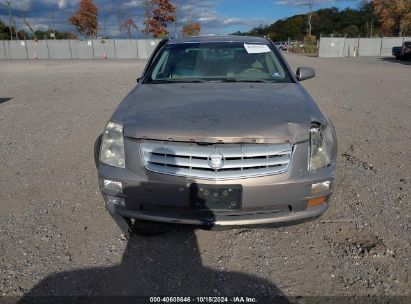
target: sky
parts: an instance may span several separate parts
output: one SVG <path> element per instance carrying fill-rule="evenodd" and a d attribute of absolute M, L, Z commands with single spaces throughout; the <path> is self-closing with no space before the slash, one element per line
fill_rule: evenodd
<path fill-rule="evenodd" d="M 181 31 L 182 24 L 190 14 L 192 20 L 198 21 L 202 27 L 202 34 L 227 34 L 239 31 L 247 31 L 256 26 L 270 24 L 277 20 L 297 14 L 306 14 L 307 8 L 304 4 L 306 0 L 171 0 L 177 6 L 178 32 Z M 75 31 L 72 27 L 67 24 L 67 18 L 76 11 L 80 0 L 12 0 L 14 8 L 13 13 L 18 29 L 27 29 L 22 22 L 22 17 L 24 10 L 27 19 L 35 29 L 46 29 L 50 27 L 62 31 Z M 142 29 L 143 9 L 143 0 L 94 0 L 99 10 L 99 36 L 119 37 L 126 35 L 119 32 L 119 19 L 126 17 L 132 17 L 137 25 Z M 354 0 L 314 0 L 315 9 L 334 6 L 342 9 L 348 7 L 357 7 L 360 1 Z M 6 9 L 0 6 L 0 19 L 8 25 L 8 14 Z M 133 34 L 137 37 L 142 36 L 141 32 Z M 175 26 L 169 25 L 174 30 Z M 1 3 L 6 1 L 0 0 Z"/>

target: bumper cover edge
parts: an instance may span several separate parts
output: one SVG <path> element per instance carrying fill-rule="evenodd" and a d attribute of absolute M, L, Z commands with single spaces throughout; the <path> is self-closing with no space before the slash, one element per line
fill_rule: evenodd
<path fill-rule="evenodd" d="M 204 226 L 234 226 L 255 225 L 259 225 L 277 223 L 284 223 L 303 220 L 318 217 L 324 213 L 328 208 L 328 204 L 325 203 L 318 206 L 309 208 L 303 211 L 297 212 L 285 212 L 264 214 L 260 214 L 245 216 L 231 217 L 224 217 L 216 216 L 212 219 L 206 220 L 190 218 L 181 218 L 174 216 L 160 215 L 137 211 L 131 211 L 119 206 L 108 203 L 106 207 L 110 214 L 119 216 L 132 218 L 140 220 L 159 222 L 177 224 L 195 225 Z"/>

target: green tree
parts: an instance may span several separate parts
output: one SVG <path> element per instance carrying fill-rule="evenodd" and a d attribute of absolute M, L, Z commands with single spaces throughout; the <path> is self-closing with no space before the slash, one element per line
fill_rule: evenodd
<path fill-rule="evenodd" d="M 312 12 L 311 21 L 311 30 L 312 36 L 318 37 L 323 36 L 338 35 L 336 36 L 359 37 L 357 36 L 367 37 L 379 34 L 379 30 L 380 24 L 378 18 L 374 12 L 374 5 L 372 1 L 363 1 L 357 9 L 348 8 L 341 11 L 335 7 L 317 10 Z M 279 20 L 270 25 L 261 25 L 252 29 L 248 32 L 240 32 L 234 33 L 238 35 L 268 36 L 274 40 L 286 40 L 289 38 L 293 40 L 303 40 L 307 32 L 307 15 L 296 15 L 291 17 Z"/>
<path fill-rule="evenodd" d="M 0 21 L 0 39 L 9 40 L 11 39 L 11 34 L 10 27 L 5 24 L 1 19 Z M 14 30 L 13 31 L 14 33 Z"/>
<path fill-rule="evenodd" d="M 1 19 L 0 21 L 0 35 L 3 36 L 5 32 L 6 28 L 6 26 L 2 21 Z"/>

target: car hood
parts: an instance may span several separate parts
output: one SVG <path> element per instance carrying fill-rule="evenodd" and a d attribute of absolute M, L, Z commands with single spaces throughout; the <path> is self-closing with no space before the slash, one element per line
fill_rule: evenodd
<path fill-rule="evenodd" d="M 124 134 L 128 137 L 178 141 L 211 142 L 258 142 L 256 143 L 299 142 L 309 139 L 309 130 L 312 120 L 322 121 L 323 117 L 318 108 L 309 96 L 299 84 L 289 83 L 202 83 L 177 84 L 140 84 L 135 87 L 120 105 L 113 115 L 112 120 L 124 123 Z"/>

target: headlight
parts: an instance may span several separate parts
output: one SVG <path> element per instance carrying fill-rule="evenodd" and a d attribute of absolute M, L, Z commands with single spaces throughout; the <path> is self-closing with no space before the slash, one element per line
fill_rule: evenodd
<path fill-rule="evenodd" d="M 320 126 L 314 125 L 311 128 L 310 132 L 311 144 L 310 153 L 309 170 L 311 171 L 319 169 L 328 166 L 330 163 L 330 159 L 324 139 L 322 131 Z"/>
<path fill-rule="evenodd" d="M 109 122 L 107 125 L 103 134 L 101 146 L 100 161 L 105 164 L 121 168 L 125 168 L 124 142 L 123 141 L 123 125 L 119 123 L 113 122 Z"/>

